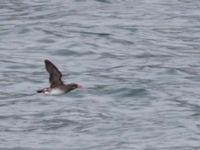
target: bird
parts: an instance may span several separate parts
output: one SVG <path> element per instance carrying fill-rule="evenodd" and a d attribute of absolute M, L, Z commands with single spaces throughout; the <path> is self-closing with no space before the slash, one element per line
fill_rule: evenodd
<path fill-rule="evenodd" d="M 47 59 L 44 60 L 44 61 L 46 69 L 49 74 L 49 77 L 50 87 L 44 88 L 40 90 L 37 90 L 37 93 L 44 93 L 46 95 L 60 95 L 65 94 L 75 89 L 80 88 L 82 87 L 80 85 L 75 83 L 65 84 L 64 83 L 62 80 L 62 74 L 58 69 L 52 62 Z"/>

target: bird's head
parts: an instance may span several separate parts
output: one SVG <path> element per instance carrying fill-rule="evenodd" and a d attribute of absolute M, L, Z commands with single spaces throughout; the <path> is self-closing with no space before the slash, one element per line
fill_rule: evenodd
<path fill-rule="evenodd" d="M 70 89 L 71 90 L 77 89 L 78 88 L 82 88 L 82 86 L 79 86 L 81 85 L 74 83 L 69 84 L 67 85 Z"/>

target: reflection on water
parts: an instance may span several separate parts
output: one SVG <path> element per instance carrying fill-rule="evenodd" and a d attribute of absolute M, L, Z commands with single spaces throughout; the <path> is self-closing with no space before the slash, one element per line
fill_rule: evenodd
<path fill-rule="evenodd" d="M 196 150 L 200 148 L 199 124 L 200 114 L 199 90 L 200 86 L 200 55 L 199 51 L 200 43 L 199 25 L 200 21 L 198 16 L 200 12 L 198 1 L 181 1 L 177 0 L 173 1 L 121 0 L 77 0 L 71 1 L 59 0 L 55 1 L 45 0 L 24 1 L 2 0 L 0 4 L 0 85 L 0 149 L 65 149 L 76 150 L 101 149 L 170 150 Z M 68 83 L 73 82 L 80 83 L 85 88 L 72 91 L 68 95 L 59 96 L 45 96 L 35 93 L 38 89 L 48 86 L 48 75 L 44 66 L 43 59 L 49 59 L 56 64 L 63 73 L 63 80 Z"/>

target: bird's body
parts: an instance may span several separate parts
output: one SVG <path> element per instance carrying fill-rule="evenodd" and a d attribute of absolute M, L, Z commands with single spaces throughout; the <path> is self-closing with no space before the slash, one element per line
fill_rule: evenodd
<path fill-rule="evenodd" d="M 74 83 L 70 84 L 64 84 L 62 80 L 61 81 L 62 75 L 61 73 L 54 64 L 48 60 L 43 61 L 45 62 L 46 70 L 48 71 L 49 75 L 49 77 L 50 87 L 46 88 L 44 88 L 40 90 L 36 91 L 39 93 L 44 93 L 46 95 L 60 95 L 70 92 L 70 91 L 80 87 L 79 85 Z"/>

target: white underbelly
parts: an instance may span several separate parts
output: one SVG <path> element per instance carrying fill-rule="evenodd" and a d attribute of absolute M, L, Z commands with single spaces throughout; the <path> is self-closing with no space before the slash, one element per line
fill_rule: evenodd
<path fill-rule="evenodd" d="M 45 94 L 48 95 L 61 95 L 65 93 L 64 91 L 56 88 L 55 89 L 51 89 L 51 91 L 45 91 Z"/>

